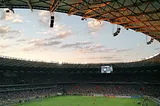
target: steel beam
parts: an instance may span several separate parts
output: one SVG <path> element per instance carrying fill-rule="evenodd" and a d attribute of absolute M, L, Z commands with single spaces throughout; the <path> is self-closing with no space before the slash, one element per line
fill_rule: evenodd
<path fill-rule="evenodd" d="M 52 12 L 56 11 L 56 10 L 61 2 L 63 0 L 52 0 L 51 3 L 50 8 L 50 12 Z"/>
<path fill-rule="evenodd" d="M 31 0 L 27 0 L 28 5 L 31 11 L 33 11 L 33 9 L 32 5 Z"/>
<path fill-rule="evenodd" d="M 160 21 L 160 19 L 155 19 L 153 20 L 135 20 L 133 23 L 132 21 L 128 22 L 120 22 L 116 21 L 118 22 L 113 22 L 113 24 L 115 24 L 124 25 L 122 26 L 127 25 L 134 24 L 135 23 L 136 24 L 144 22 L 155 22 L 153 21 L 158 22 Z"/>
<path fill-rule="evenodd" d="M 153 26 L 152 25 L 150 26 L 137 26 L 139 25 L 135 26 L 130 25 L 126 26 L 123 27 L 127 28 L 152 28 Z M 154 25 L 155 28 L 156 27 L 160 27 L 160 25 Z"/>
<path fill-rule="evenodd" d="M 109 14 L 107 12 L 112 13 L 110 12 L 120 12 L 118 10 L 122 10 L 123 11 L 128 9 L 128 8 L 140 6 L 140 5 L 145 4 L 149 2 L 150 2 L 150 0 L 146 0 L 148 1 L 134 3 L 134 4 L 124 6 L 126 7 L 125 10 L 123 6 L 118 8 L 117 9 L 116 7 L 117 11 L 115 11 L 115 9 L 110 10 L 111 11 L 107 11 L 104 13 L 102 13 L 98 18 L 98 19 L 102 18 L 107 14 Z M 152 0 L 154 1 L 156 0 Z M 113 3 L 113 2 L 112 1 L 112 3 Z"/>

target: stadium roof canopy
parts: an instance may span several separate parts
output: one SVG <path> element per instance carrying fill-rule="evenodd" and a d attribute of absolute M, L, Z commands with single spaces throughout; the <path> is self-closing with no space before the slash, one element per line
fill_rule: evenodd
<path fill-rule="evenodd" d="M 35 9 L 46 10 L 53 12 L 55 11 L 58 12 L 66 13 L 69 15 L 76 15 L 81 16 L 84 18 L 82 19 L 89 18 L 94 18 L 101 21 L 102 20 L 107 21 L 111 23 L 120 25 L 126 28 L 127 29 L 132 29 L 138 32 L 141 32 L 152 37 L 152 38 L 156 39 L 160 42 L 160 1 L 158 0 L 0 0 L 0 8 L 8 8 L 12 9 L 17 8 L 30 8 L 31 10 Z"/>
<path fill-rule="evenodd" d="M 52 63 L 40 62 L 34 61 L 20 60 L 13 58 L 4 57 L 0 57 L 0 68 L 5 67 L 22 67 L 39 68 L 63 68 L 61 69 L 72 68 L 79 69 L 84 68 L 86 69 L 99 68 L 104 65 L 113 65 L 115 69 L 116 68 L 131 68 L 136 67 L 134 68 L 141 67 L 159 67 L 160 69 L 160 54 L 157 55 L 157 56 L 144 60 L 135 62 L 121 63 L 104 64 L 100 63 L 96 64 L 78 64 L 62 63 L 63 64 L 56 63 Z"/>

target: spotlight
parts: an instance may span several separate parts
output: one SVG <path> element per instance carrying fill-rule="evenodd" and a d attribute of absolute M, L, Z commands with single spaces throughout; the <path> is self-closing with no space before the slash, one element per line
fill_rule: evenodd
<path fill-rule="evenodd" d="M 87 20 L 86 18 L 81 18 L 82 21 Z"/>
<path fill-rule="evenodd" d="M 147 42 L 147 45 L 151 44 L 154 40 L 154 38 L 151 38 L 150 41 Z"/>
<path fill-rule="evenodd" d="M 6 11 L 6 13 L 10 13 L 10 12 L 14 13 L 14 10 L 12 8 L 8 8 Z"/>
<path fill-rule="evenodd" d="M 120 33 L 121 28 L 117 28 L 117 33 Z"/>
<path fill-rule="evenodd" d="M 9 10 L 13 12 L 14 13 L 15 13 L 13 9 L 14 8 L 9 8 Z"/>
<path fill-rule="evenodd" d="M 11 10 L 6 10 L 6 13 L 9 13 L 10 11 Z"/>
<path fill-rule="evenodd" d="M 54 16 L 51 16 L 50 27 L 51 28 L 53 28 L 54 24 Z"/>
<path fill-rule="evenodd" d="M 113 35 L 114 37 L 118 35 L 120 33 L 121 29 L 122 28 L 117 28 L 116 32 L 113 33 Z"/>
<path fill-rule="evenodd" d="M 114 37 L 118 35 L 118 33 L 116 32 L 114 33 L 113 34 Z"/>

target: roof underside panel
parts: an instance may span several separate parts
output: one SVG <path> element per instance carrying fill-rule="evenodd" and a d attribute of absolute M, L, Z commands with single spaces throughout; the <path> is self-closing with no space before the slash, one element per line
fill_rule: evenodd
<path fill-rule="evenodd" d="M 84 18 L 94 18 L 100 21 L 107 21 L 111 23 L 116 24 L 123 26 L 127 29 L 132 29 L 138 32 L 141 32 L 154 38 L 160 41 L 160 1 L 158 0 L 1 0 L 0 3 L 0 8 L 23 8 L 38 9 L 42 10 L 55 11 L 59 12 L 66 13 L 69 15 L 78 15 L 83 17 Z"/>

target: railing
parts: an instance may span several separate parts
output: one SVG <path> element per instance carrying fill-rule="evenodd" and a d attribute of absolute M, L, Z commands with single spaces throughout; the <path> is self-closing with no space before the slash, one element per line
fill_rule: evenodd
<path fill-rule="evenodd" d="M 149 97 L 149 99 L 155 102 L 160 105 L 160 100 L 156 98 L 152 97 Z"/>

